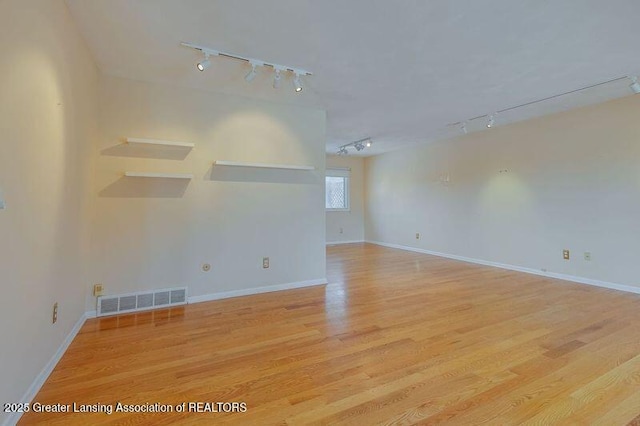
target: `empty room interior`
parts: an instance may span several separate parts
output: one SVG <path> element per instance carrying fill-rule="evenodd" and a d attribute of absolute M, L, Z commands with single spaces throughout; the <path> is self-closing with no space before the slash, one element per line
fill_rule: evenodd
<path fill-rule="evenodd" d="M 0 0 L 0 333 L 0 425 L 235 424 L 239 425 L 374 424 L 529 425 L 640 425 L 640 34 L 638 1 L 426 0 L 325 0 Z"/>

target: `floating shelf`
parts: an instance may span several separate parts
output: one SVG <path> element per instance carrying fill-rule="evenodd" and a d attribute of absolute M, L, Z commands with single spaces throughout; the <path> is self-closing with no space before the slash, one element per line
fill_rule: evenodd
<path fill-rule="evenodd" d="M 214 165 L 241 167 L 261 168 L 276 169 L 301 170 L 305 170 L 309 171 L 311 170 L 315 170 L 315 167 L 311 166 L 288 165 L 280 164 L 249 163 L 241 162 L 226 161 L 218 160 L 219 161 L 214 161 Z"/>
<path fill-rule="evenodd" d="M 154 178 L 160 178 L 183 179 L 194 179 L 194 174 L 174 173 L 160 173 L 138 172 L 125 172 L 125 177 L 131 177 Z"/>
<path fill-rule="evenodd" d="M 151 145 L 166 146 L 188 148 L 192 148 L 196 145 L 193 143 L 182 142 L 159 140 L 154 139 L 134 138 L 127 138 L 126 141 L 130 144 L 142 144 Z"/>

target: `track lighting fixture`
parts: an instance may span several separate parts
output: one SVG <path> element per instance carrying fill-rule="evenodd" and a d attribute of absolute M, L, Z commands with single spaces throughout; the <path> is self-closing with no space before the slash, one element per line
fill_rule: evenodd
<path fill-rule="evenodd" d="M 267 67 L 271 67 L 274 71 L 273 87 L 278 89 L 283 72 L 291 72 L 294 76 L 293 80 L 294 90 L 298 93 L 303 91 L 303 87 L 301 77 L 313 75 L 312 73 L 303 69 L 271 63 L 257 59 L 245 57 L 235 54 L 220 51 L 206 47 L 184 42 L 180 45 L 202 52 L 205 59 L 197 64 L 197 70 L 203 71 L 212 65 L 209 59 L 211 55 L 248 62 L 252 68 L 250 72 L 245 75 L 245 80 L 249 82 L 253 81 L 257 75 L 257 66 Z"/>
<path fill-rule="evenodd" d="M 640 76 L 625 75 L 599 82 L 575 89 L 516 105 L 497 110 L 490 114 L 484 114 L 447 124 L 447 127 L 459 127 L 462 132 L 468 134 L 467 123 L 473 124 L 477 120 L 486 120 L 486 128 L 493 128 L 496 124 L 496 117 L 498 115 L 545 102 L 581 92 L 585 90 L 591 89 L 612 84 L 616 84 L 618 88 L 620 83 L 625 80 L 632 80 L 628 87 L 636 94 L 640 94 L 640 84 L 639 80 Z M 508 116 L 500 122 L 509 121 Z M 472 130 L 477 126 L 472 126 Z"/>
<path fill-rule="evenodd" d="M 296 72 L 293 82 L 294 88 L 296 92 L 301 92 L 303 89 L 300 79 L 299 73 L 298 75 Z"/>
<path fill-rule="evenodd" d="M 345 155 L 349 154 L 347 148 L 352 147 L 354 147 L 358 152 L 363 150 L 368 147 L 371 147 L 372 143 L 371 139 L 370 138 L 367 138 L 346 144 L 340 147 L 338 151 L 338 155 Z"/>
<path fill-rule="evenodd" d="M 638 83 L 638 78 L 636 77 L 630 77 L 630 78 L 632 82 L 629 86 L 634 93 L 636 94 L 640 94 L 640 83 Z"/>
<path fill-rule="evenodd" d="M 196 66 L 198 70 L 202 72 L 211 66 L 211 62 L 209 58 L 210 54 L 205 52 L 204 55 L 204 60 L 198 63 L 197 64 Z"/>
<path fill-rule="evenodd" d="M 247 75 L 246 73 L 245 79 L 248 83 L 249 82 L 253 81 L 257 74 L 256 69 L 256 67 L 259 65 L 256 63 L 252 62 L 251 64 L 252 68 L 250 72 Z"/>
<path fill-rule="evenodd" d="M 281 70 L 277 69 L 276 68 L 273 83 L 273 87 L 274 89 L 278 89 L 279 87 L 281 78 L 280 71 Z"/>

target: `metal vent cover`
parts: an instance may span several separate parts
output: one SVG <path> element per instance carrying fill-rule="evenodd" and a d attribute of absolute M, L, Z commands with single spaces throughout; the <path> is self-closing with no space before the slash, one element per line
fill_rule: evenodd
<path fill-rule="evenodd" d="M 182 303 L 186 303 L 186 289 L 181 289 L 177 290 L 173 290 L 171 291 L 170 302 L 171 304 Z"/>
<path fill-rule="evenodd" d="M 162 289 L 131 293 L 98 297 L 97 317 L 103 316 L 147 310 L 179 305 L 183 305 L 187 303 L 187 287 Z"/>

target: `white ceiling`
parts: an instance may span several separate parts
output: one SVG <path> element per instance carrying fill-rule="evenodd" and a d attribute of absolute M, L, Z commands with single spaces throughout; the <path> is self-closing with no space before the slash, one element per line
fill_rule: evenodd
<path fill-rule="evenodd" d="M 367 155 L 388 151 L 402 146 L 455 136 L 461 131 L 451 123 L 631 74 L 640 73 L 639 30 L 640 0 L 402 0 L 219 0 L 66 0 L 103 73 L 135 79 L 154 81 L 287 103 L 322 107 L 328 111 L 327 150 L 334 153 L 339 145 L 367 137 L 372 137 L 375 146 L 362 152 Z M 277 91 L 271 87 L 272 74 L 265 68 L 251 84 L 242 78 L 250 68 L 245 63 L 214 57 L 212 67 L 202 74 L 193 67 L 199 58 L 197 52 L 179 45 L 183 41 L 312 71 L 315 75 L 305 78 L 305 89 L 300 95 L 293 92 L 289 76 Z M 498 115 L 498 125 L 631 94 L 626 80 Z M 467 125 L 471 131 L 483 129 L 485 124 L 478 120 Z"/>

